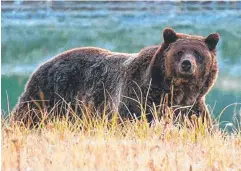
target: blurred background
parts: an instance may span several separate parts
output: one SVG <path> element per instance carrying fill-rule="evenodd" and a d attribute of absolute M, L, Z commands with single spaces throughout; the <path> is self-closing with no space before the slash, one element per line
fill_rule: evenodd
<path fill-rule="evenodd" d="M 207 36 L 211 33 L 218 32 L 221 36 L 217 51 L 219 66 L 220 70 L 218 80 L 214 87 L 207 97 L 207 102 L 213 110 L 214 115 L 218 116 L 223 109 L 228 105 L 235 103 L 241 103 L 241 2 L 230 2 L 226 1 L 216 2 L 114 2 L 100 2 L 40 1 L 35 2 L 23 1 L 8 1 L 2 3 L 1 29 L 2 33 L 1 48 L 2 48 L 1 79 L 2 83 L 1 92 L 1 102 L 3 115 L 12 109 L 16 103 L 19 96 L 24 91 L 24 86 L 31 73 L 37 68 L 39 64 L 64 51 L 73 48 L 85 46 L 95 46 L 108 49 L 112 51 L 127 52 L 139 52 L 143 47 L 162 43 L 162 30 L 166 27 L 171 27 L 178 32 Z M 224 111 L 221 120 L 224 121 L 232 121 L 241 114 L 241 105 L 236 104 L 229 107 Z"/>

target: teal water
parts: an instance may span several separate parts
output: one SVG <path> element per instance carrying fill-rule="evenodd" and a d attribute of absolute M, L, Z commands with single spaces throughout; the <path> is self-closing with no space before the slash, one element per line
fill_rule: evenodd
<path fill-rule="evenodd" d="M 39 64 L 64 51 L 72 48 L 84 46 L 94 46 L 108 49 L 113 51 L 126 52 L 137 52 L 144 47 L 149 45 L 160 44 L 162 41 L 162 30 L 166 27 L 172 27 L 178 32 L 206 36 L 211 33 L 218 32 L 221 36 L 217 51 L 220 70 L 218 80 L 214 87 L 207 97 L 207 102 L 213 110 L 213 114 L 217 117 L 227 105 L 235 103 L 241 103 L 241 2 L 177 2 L 98 2 L 26 2 L 15 1 L 17 2 L 6 2 L 2 3 L 2 18 L 1 22 L 2 40 L 1 39 L 2 47 L 1 80 L 2 84 L 1 91 L 1 103 L 4 113 L 13 108 L 16 103 L 19 96 L 24 91 L 24 86 L 31 73 L 37 68 Z M 224 121 L 233 121 L 233 118 L 241 115 L 241 105 L 237 104 L 229 107 L 224 111 L 221 120 Z"/>

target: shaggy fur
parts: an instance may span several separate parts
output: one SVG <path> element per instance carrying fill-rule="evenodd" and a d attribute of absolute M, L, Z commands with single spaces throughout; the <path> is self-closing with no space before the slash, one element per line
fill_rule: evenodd
<path fill-rule="evenodd" d="M 74 110 L 78 104 L 84 103 L 93 106 L 98 111 L 102 111 L 104 106 L 108 106 L 108 110 L 117 111 L 123 116 L 130 118 L 135 114 L 137 117 L 141 114 L 140 106 L 137 101 L 143 104 L 147 101 L 146 111 L 149 122 L 153 119 L 150 109 L 155 104 L 156 106 L 160 105 L 163 95 L 168 94 L 168 105 L 181 106 L 193 105 L 193 111 L 198 115 L 204 116 L 208 113 L 205 103 L 205 96 L 213 85 L 216 79 L 218 70 L 216 58 L 216 52 L 215 48 L 219 39 L 219 34 L 211 34 L 207 38 L 176 33 L 172 29 L 166 28 L 163 33 L 164 42 L 159 46 L 148 47 L 143 49 L 138 53 L 134 54 L 112 52 L 107 50 L 93 47 L 86 47 L 70 50 L 58 55 L 40 66 L 32 75 L 26 85 L 25 90 L 15 108 L 15 116 L 16 120 L 25 120 L 30 118 L 38 123 L 38 119 L 33 119 L 34 110 L 41 108 L 49 110 L 55 105 L 64 100 L 71 105 Z M 189 58 L 193 65 L 193 73 L 189 75 L 182 74 L 179 67 L 182 58 Z M 197 52 L 200 58 L 200 62 L 196 55 Z"/>

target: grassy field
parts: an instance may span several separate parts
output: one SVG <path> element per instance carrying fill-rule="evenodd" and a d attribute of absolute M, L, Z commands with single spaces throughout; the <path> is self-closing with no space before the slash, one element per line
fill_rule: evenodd
<path fill-rule="evenodd" d="M 133 121 L 123 121 L 116 113 L 109 121 L 105 114 L 101 117 L 87 117 L 90 115 L 86 115 L 81 119 L 77 119 L 71 122 L 66 118 L 49 121 L 45 124 L 41 123 L 38 128 L 30 129 L 15 123 L 10 123 L 4 118 L 1 123 L 1 128 L 2 138 L 1 142 L 2 154 L 2 170 L 59 170 L 157 170 L 241 170 L 241 130 L 233 130 L 233 134 L 219 130 L 215 124 L 212 129 L 208 131 L 206 125 L 201 123 L 201 120 L 193 117 L 193 125 L 188 120 L 181 125 L 174 125 L 171 119 L 167 117 L 160 119 L 156 119 L 155 124 L 150 125 L 146 122 L 145 118 Z"/>

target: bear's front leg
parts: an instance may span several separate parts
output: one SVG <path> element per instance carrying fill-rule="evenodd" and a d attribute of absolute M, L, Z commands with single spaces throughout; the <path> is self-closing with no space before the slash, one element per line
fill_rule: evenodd
<path fill-rule="evenodd" d="M 203 99 L 198 100 L 194 106 L 193 109 L 193 111 L 197 116 L 202 118 L 202 123 L 208 125 L 206 126 L 211 127 L 212 123 L 212 121 L 211 116 L 205 103 L 205 98 L 201 98 Z"/>

